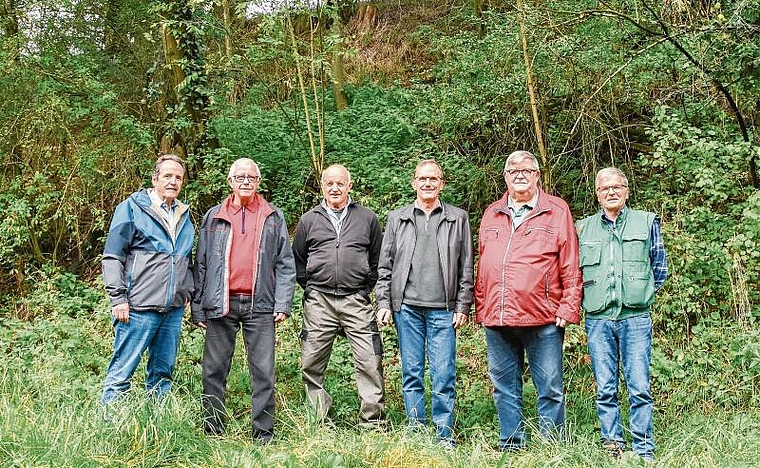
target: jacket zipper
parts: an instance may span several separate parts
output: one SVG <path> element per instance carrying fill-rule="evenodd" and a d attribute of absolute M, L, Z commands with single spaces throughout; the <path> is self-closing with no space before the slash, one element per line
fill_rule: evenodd
<path fill-rule="evenodd" d="M 447 245 L 442 246 L 438 241 L 440 239 L 439 235 L 443 222 L 449 222 L 449 220 L 445 217 L 445 213 L 442 212 L 442 217 L 437 228 L 437 239 L 439 254 L 439 262 L 441 266 L 441 270 L 443 275 L 445 300 L 446 308 L 447 312 L 451 312 L 449 309 L 449 305 L 450 301 L 449 299 L 448 288 L 447 267 L 444 262 L 442 251 L 442 247 L 446 249 Z M 449 235 L 445 237 L 448 239 Z"/>
<path fill-rule="evenodd" d="M 504 323 L 503 319 L 505 311 L 505 294 L 506 264 L 508 255 L 511 245 L 512 240 L 519 226 L 514 231 L 510 233 L 510 236 L 502 258 L 501 277 L 501 283 L 499 317 L 499 322 L 500 326 L 504 326 Z M 542 210 L 528 217 L 519 225 L 522 226 L 528 221 L 549 210 Z M 512 220 L 510 216 L 510 223 L 509 227 L 511 232 Z M 542 229 L 544 228 L 529 228 L 531 229 Z"/>

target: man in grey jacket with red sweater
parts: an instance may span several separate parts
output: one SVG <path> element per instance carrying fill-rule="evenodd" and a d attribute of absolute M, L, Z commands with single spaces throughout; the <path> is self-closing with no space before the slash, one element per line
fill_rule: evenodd
<path fill-rule="evenodd" d="M 320 419 L 326 417 L 333 400 L 324 387 L 324 375 L 336 335 L 342 328 L 350 343 L 355 361 L 355 374 L 360 402 L 359 421 L 361 425 L 373 425 L 382 421 L 384 408 L 384 390 L 382 364 L 382 342 L 374 317 L 370 294 L 377 280 L 377 269 L 382 239 L 379 223 L 375 214 L 350 199 L 349 195 L 352 185 L 350 174 L 344 166 L 332 165 L 325 169 L 320 177 L 324 201 L 301 216 L 294 236 L 293 247 L 297 271 L 297 281 L 304 290 L 304 316 L 302 334 L 302 375 L 306 388 L 308 399 Z"/>
<path fill-rule="evenodd" d="M 206 329 L 203 363 L 203 392 L 204 430 L 211 435 L 223 433 L 225 389 L 238 330 L 242 327 L 252 387 L 251 410 L 252 436 L 255 442 L 268 443 L 273 438 L 275 404 L 274 395 L 274 360 L 275 324 L 289 317 L 295 284 L 295 268 L 285 220 L 282 212 L 256 193 L 262 176 L 255 161 L 244 158 L 234 162 L 229 170 L 228 182 L 233 192 L 225 201 L 209 210 L 203 217 L 196 256 L 195 291 L 192 307 L 193 322 Z"/>

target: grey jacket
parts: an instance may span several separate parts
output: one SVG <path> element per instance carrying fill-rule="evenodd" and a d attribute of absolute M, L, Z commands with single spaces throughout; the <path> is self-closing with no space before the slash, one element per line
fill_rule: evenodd
<path fill-rule="evenodd" d="M 197 323 L 227 315 L 229 308 L 229 258 L 233 235 L 231 223 L 220 212 L 222 204 L 212 207 L 204 216 L 199 232 L 199 239 L 196 255 L 196 267 L 194 271 L 195 290 L 191 309 L 193 322 Z M 261 204 L 263 225 L 258 228 L 261 234 L 255 280 L 253 287 L 253 311 L 260 313 L 282 312 L 290 315 L 295 284 L 295 267 L 286 224 L 283 213 L 261 198 Z"/>
<path fill-rule="evenodd" d="M 452 205 L 441 203 L 443 211 L 437 234 L 437 241 L 444 282 L 445 296 L 448 301 L 448 310 L 468 315 L 473 299 L 473 249 L 471 231 L 467 212 Z M 381 251 L 378 272 L 378 279 L 375 289 L 379 308 L 386 308 L 396 311 L 400 310 L 411 266 L 411 261 L 416 242 L 416 231 L 414 223 L 414 205 L 411 204 L 389 213 Z"/>

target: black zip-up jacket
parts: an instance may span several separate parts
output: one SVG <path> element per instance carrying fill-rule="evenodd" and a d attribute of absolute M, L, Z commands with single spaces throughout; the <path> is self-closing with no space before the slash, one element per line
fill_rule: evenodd
<path fill-rule="evenodd" d="M 342 224 L 340 236 L 337 235 L 325 209 L 321 204 L 302 215 L 295 232 L 293 246 L 298 283 L 304 290 L 307 295 L 310 289 L 337 295 L 347 295 L 360 292 L 367 300 L 378 278 L 377 268 L 382 242 L 382 233 L 376 214 L 355 202 L 350 202 L 347 207 L 348 211 Z"/>

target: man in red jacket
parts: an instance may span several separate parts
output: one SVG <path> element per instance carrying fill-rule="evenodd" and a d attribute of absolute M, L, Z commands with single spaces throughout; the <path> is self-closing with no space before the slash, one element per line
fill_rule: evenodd
<path fill-rule="evenodd" d="M 532 377 L 538 394 L 538 426 L 542 435 L 548 438 L 562 438 L 565 410 L 562 375 L 562 350 L 565 326 L 569 323 L 579 323 L 579 311 L 582 293 L 582 280 L 579 265 L 578 243 L 569 206 L 562 200 L 539 189 L 540 173 L 538 162 L 534 155 L 526 151 L 515 151 L 506 160 L 504 175 L 508 190 L 504 196 L 486 209 L 479 230 L 479 264 L 475 289 L 476 321 L 485 327 L 490 377 L 494 385 L 494 399 L 500 420 L 500 449 L 515 450 L 525 447 L 526 441 L 522 409 L 522 378 L 526 354 Z"/>

